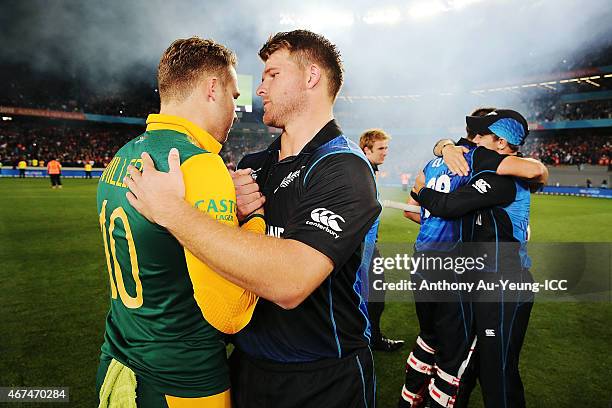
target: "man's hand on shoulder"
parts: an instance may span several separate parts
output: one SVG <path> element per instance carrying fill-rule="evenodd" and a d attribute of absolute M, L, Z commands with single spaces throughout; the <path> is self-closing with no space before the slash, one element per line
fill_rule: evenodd
<path fill-rule="evenodd" d="M 465 158 L 464 154 L 469 152 L 469 149 L 463 146 L 459 146 L 448 144 L 441 149 L 441 151 L 444 162 L 452 173 L 457 174 L 463 176 L 467 176 L 470 170 L 469 166 Z"/>
<path fill-rule="evenodd" d="M 156 170 L 154 163 L 148 153 L 142 153 L 141 157 L 143 162 L 142 173 L 134 166 L 128 166 L 128 176 L 124 177 L 124 182 L 128 187 L 130 191 L 126 193 L 127 199 L 136 210 L 150 221 L 165 227 L 169 225 L 176 214 L 181 208 L 189 205 L 184 201 L 185 189 L 178 150 L 174 148 L 169 151 L 168 159 L 169 169 L 167 173 Z"/>
<path fill-rule="evenodd" d="M 237 216 L 239 221 L 242 221 L 250 215 L 255 213 L 263 215 L 263 206 L 265 202 L 265 197 L 259 190 L 259 186 L 258 185 L 251 175 L 252 170 L 248 168 L 246 169 L 241 169 L 231 173 L 236 192 L 237 210 Z"/>

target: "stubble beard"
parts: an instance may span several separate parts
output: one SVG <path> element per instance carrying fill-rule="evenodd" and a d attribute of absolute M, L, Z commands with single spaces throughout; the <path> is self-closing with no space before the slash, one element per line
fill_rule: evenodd
<path fill-rule="evenodd" d="M 293 97 L 287 98 L 283 101 L 274 104 L 270 103 L 273 106 L 264 112 L 264 124 L 273 127 L 283 129 L 287 126 L 287 124 L 305 104 L 305 98 L 302 92 Z"/>

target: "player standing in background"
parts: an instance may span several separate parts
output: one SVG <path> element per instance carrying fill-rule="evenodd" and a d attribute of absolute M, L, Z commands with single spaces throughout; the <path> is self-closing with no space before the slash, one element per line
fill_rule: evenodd
<path fill-rule="evenodd" d="M 375 300 L 371 300 L 374 292 L 372 283 L 375 278 L 385 281 L 384 272 L 379 275 L 374 275 L 371 264 L 368 272 L 369 286 L 368 310 L 371 326 L 371 345 L 374 350 L 387 352 L 396 351 L 404 345 L 404 340 L 393 340 L 388 338 L 382 334 L 380 326 L 381 317 L 384 310 L 385 302 L 385 290 L 376 292 Z M 378 166 L 383 164 L 388 152 L 390 137 L 383 129 L 368 129 L 360 136 L 359 145 L 366 156 L 372 167 L 378 182 Z M 377 246 L 374 249 L 373 259 L 381 256 Z"/>
<path fill-rule="evenodd" d="M 235 182 L 243 197 L 252 196 L 252 209 L 260 208 L 264 196 L 268 237 L 254 236 L 210 221 L 184 203 L 181 173 L 156 171 L 147 155 L 143 155 L 144 167 L 142 175 L 131 171 L 127 182 L 134 196 L 129 195 L 130 203 L 139 211 L 167 228 L 188 248 L 222 275 L 262 296 L 251 323 L 234 338 L 236 348 L 232 357 L 232 390 L 236 407 L 317 407 L 373 407 L 375 403 L 375 383 L 374 364 L 369 345 L 370 328 L 364 294 L 381 208 L 378 201 L 373 171 L 359 147 L 344 136 L 333 116 L 333 105 L 344 79 L 339 50 L 325 38 L 308 30 L 278 33 L 269 39 L 258 54 L 266 64 L 257 94 L 264 100 L 264 124 L 283 129 L 283 133 L 259 156 L 257 180 L 262 186 L 261 192 L 249 174 L 238 173 Z M 244 215 L 248 214 L 248 200 L 241 200 Z"/>
<path fill-rule="evenodd" d="M 27 166 L 27 163 L 23 157 L 18 163 L 17 168 L 18 166 L 19 174 L 18 178 L 25 178 L 25 174 Z"/>
<path fill-rule="evenodd" d="M 401 173 L 400 176 L 401 183 L 402 187 L 402 191 L 408 191 L 409 177 L 408 173 Z"/>
<path fill-rule="evenodd" d="M 415 296 L 417 316 L 419 320 L 420 332 L 413 350 L 407 360 L 405 382 L 399 403 L 399 407 L 417 407 L 422 405 L 429 396 L 435 406 L 443 406 L 451 400 L 455 407 L 466 406 L 472 379 L 467 385 L 462 375 L 470 361 L 474 338 L 472 331 L 473 321 L 468 301 L 458 292 L 455 297 L 447 294 L 438 297 L 416 292 Z M 458 142 L 463 158 L 471 163 L 465 176 L 451 171 L 441 157 L 429 162 L 417 178 L 416 189 L 426 185 L 437 191 L 449 193 L 468 183 L 470 175 L 482 172 L 513 174 L 522 177 L 545 177 L 538 173 L 548 173 L 541 163 L 526 159 L 501 155 L 469 142 L 477 133 L 466 127 L 467 137 Z M 405 212 L 406 217 L 421 223 L 413 257 L 456 257 L 460 255 L 461 226 L 459 221 L 436 216 L 422 207 L 420 216 Z M 460 280 L 460 276 L 440 270 L 421 270 L 412 275 L 416 281 Z M 496 110 L 492 108 L 480 108 L 471 113 L 475 116 L 483 116 Z M 411 197 L 409 204 L 419 205 L 415 199 Z"/>
<path fill-rule="evenodd" d="M 257 299 L 255 295 L 223 279 L 191 254 L 165 229 L 148 221 L 131 207 L 126 198 L 127 187 L 122 181 L 130 164 L 141 168 L 140 154 L 146 150 L 162 169 L 166 170 L 168 154 L 172 147 L 180 151 L 182 160 L 172 169 L 184 175 L 186 204 L 215 222 L 237 230 L 235 190 L 233 184 L 219 153 L 235 117 L 235 100 L 239 95 L 235 70 L 236 56 L 232 51 L 214 41 L 194 37 L 174 41 L 161 57 L 158 69 L 158 84 L 161 103 L 160 114 L 148 115 L 146 132 L 122 146 L 101 176 L 98 187 L 97 202 L 111 289 L 111 302 L 97 376 L 97 389 L 101 406 L 113 406 L 116 400 L 126 396 L 133 403 L 134 397 L 139 407 L 181 407 L 230 408 L 230 380 L 223 335 L 240 331 L 250 321 Z M 261 215 L 255 215 L 243 228 L 263 233 L 264 225 Z"/>
<path fill-rule="evenodd" d="M 57 159 L 51 159 L 47 165 L 47 172 L 50 177 L 51 185 L 54 189 L 58 188 L 62 189 L 61 176 L 61 169 L 62 167 L 60 163 Z"/>
<path fill-rule="evenodd" d="M 451 218 L 462 217 L 462 242 L 474 242 L 469 248 L 464 245 L 464 255 L 485 258 L 485 270 L 473 270 L 466 272 L 472 282 L 484 281 L 498 283 L 501 279 L 514 283 L 530 283 L 534 281 L 529 270 L 531 261 L 527 254 L 526 244 L 528 237 L 530 198 L 529 186 L 525 181 L 511 177 L 503 177 L 492 172 L 475 172 L 471 177 L 469 183 L 449 193 L 441 192 L 431 188 L 415 187 L 412 193 L 413 198 L 437 217 Z M 475 292 L 472 296 L 474 323 L 473 331 L 477 337 L 475 348 L 478 356 L 476 370 L 478 374 L 484 401 L 486 407 L 525 407 L 524 391 L 519 370 L 519 357 L 533 304 L 533 292 L 520 290 L 516 291 L 500 288 L 489 292 Z M 527 121 L 516 111 L 500 109 L 482 117 L 470 116 L 466 118 L 469 130 L 477 134 L 473 139 L 478 145 L 510 158 L 515 157 L 528 134 Z M 468 397 L 470 389 L 466 389 Z"/>
<path fill-rule="evenodd" d="M 92 179 L 92 166 L 93 168 L 91 161 L 87 160 L 84 165 L 85 179 Z"/>

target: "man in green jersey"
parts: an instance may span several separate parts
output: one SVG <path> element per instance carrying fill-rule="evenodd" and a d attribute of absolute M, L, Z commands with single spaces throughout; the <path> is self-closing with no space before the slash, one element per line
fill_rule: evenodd
<path fill-rule="evenodd" d="M 230 407 L 229 376 L 223 336 L 241 330 L 250 320 L 258 297 L 221 277 L 183 248 L 165 228 L 148 221 L 131 207 L 126 198 L 127 187 L 123 182 L 128 165 L 141 166 L 140 153 L 147 151 L 159 167 L 168 171 L 167 158 L 172 147 L 178 149 L 181 158 L 180 169 L 185 179 L 187 202 L 222 223 L 238 226 L 234 185 L 219 153 L 235 117 L 235 100 L 239 95 L 235 70 L 236 56 L 231 50 L 213 41 L 194 37 L 175 41 L 164 53 L 159 63 L 158 80 L 161 103 L 160 114 L 148 115 L 146 132 L 122 146 L 101 176 L 97 193 L 97 204 L 110 283 L 110 305 L 97 379 L 97 388 L 101 406 L 112 406 L 123 398 L 141 407 Z M 261 216 L 257 213 L 241 225 L 251 231 L 264 233 L 265 225 Z"/>

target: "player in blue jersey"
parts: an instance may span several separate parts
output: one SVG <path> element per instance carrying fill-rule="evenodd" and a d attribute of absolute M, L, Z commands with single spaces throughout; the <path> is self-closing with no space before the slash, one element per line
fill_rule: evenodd
<path fill-rule="evenodd" d="M 406 367 L 406 378 L 399 403 L 399 407 L 418 407 L 430 397 L 435 406 L 444 406 L 440 401 L 452 403 L 457 407 L 468 402 L 462 399 L 462 376 L 469 363 L 475 338 L 472 332 L 472 320 L 469 301 L 459 293 L 434 293 L 417 291 L 415 295 L 417 316 L 420 324 L 420 332 L 413 350 L 408 357 Z M 461 174 L 451 171 L 443 158 L 432 159 L 417 178 L 416 188 L 428 187 L 443 194 L 454 191 L 467 183 L 472 175 L 484 172 L 503 174 L 512 174 L 519 177 L 537 177 L 542 171 L 542 164 L 513 156 L 500 155 L 483 147 L 478 147 L 469 141 L 476 134 L 468 132 L 468 138 L 458 141 L 465 159 L 469 166 L 467 173 Z M 461 220 L 437 217 L 422 207 L 420 215 L 408 217 L 422 224 L 415 245 L 414 256 L 426 259 L 445 258 L 456 258 L 459 254 L 458 244 L 461 238 Z M 418 287 L 422 281 L 461 281 L 462 277 L 454 272 L 438 268 L 422 268 L 413 275 Z M 493 108 L 475 110 L 471 116 L 481 116 L 492 112 Z M 412 204 L 419 204 L 413 199 Z"/>
<path fill-rule="evenodd" d="M 473 242 L 463 246 L 463 255 L 480 256 L 485 260 L 482 268 L 467 272 L 471 282 L 496 283 L 503 281 L 517 285 L 518 289 L 500 287 L 493 290 L 475 291 L 471 297 L 474 321 L 474 333 L 478 339 L 474 349 L 479 356 L 476 368 L 479 378 L 485 407 L 525 407 L 524 391 L 519 371 L 519 356 L 525 335 L 533 302 L 533 293 L 520 289 L 519 285 L 534 282 L 529 269 L 531 262 L 527 254 L 526 245 L 528 234 L 530 199 L 529 185 L 524 181 L 513 177 L 502 177 L 492 172 L 479 172 L 472 176 L 469 183 L 448 194 L 425 188 L 413 191 L 412 197 L 438 217 L 462 217 L 462 242 Z M 468 127 L 477 134 L 473 141 L 490 150 L 513 157 L 528 135 L 527 122 L 518 112 L 499 109 L 483 117 L 467 117 Z M 467 397 L 471 383 L 469 374 L 464 382 Z M 442 394 L 435 399 L 443 406 L 447 401 Z"/>

